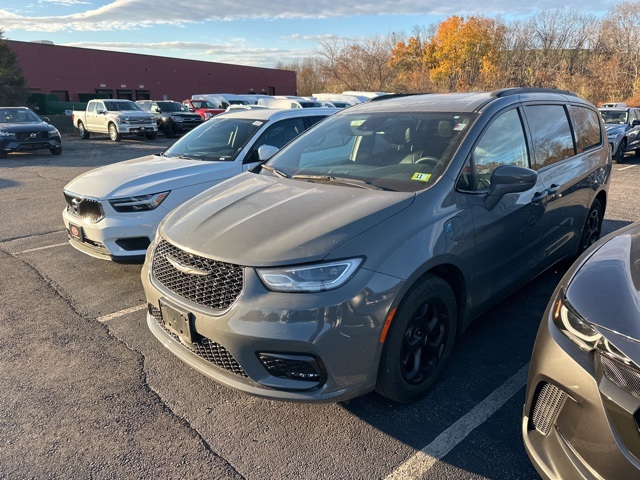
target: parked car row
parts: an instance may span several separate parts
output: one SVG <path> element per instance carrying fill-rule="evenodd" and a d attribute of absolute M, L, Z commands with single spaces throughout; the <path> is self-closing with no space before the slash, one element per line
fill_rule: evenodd
<path fill-rule="evenodd" d="M 161 154 L 105 166 L 80 175 L 63 188 L 67 205 L 62 215 L 72 246 L 91 256 L 119 261 L 144 261 L 140 275 L 147 302 L 147 327 L 166 348 L 194 369 L 231 388 L 266 398 L 314 402 L 341 401 L 373 391 L 404 404 L 422 399 L 439 379 L 455 344 L 474 319 L 545 270 L 562 261 L 574 262 L 549 301 L 533 351 L 522 418 L 522 435 L 528 456 L 543 478 L 635 478 L 640 472 L 640 358 L 638 322 L 640 299 L 640 222 L 599 240 L 607 204 L 612 165 L 612 134 L 607 113 L 568 91 L 513 88 L 489 92 L 396 96 L 343 109 L 305 108 L 289 110 L 249 109 L 219 114 L 187 132 Z"/>

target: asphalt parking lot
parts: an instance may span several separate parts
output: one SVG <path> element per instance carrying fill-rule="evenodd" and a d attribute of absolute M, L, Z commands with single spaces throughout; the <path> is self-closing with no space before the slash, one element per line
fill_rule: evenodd
<path fill-rule="evenodd" d="M 62 156 L 52 156 L 48 151 L 11 155 L 0 163 L 0 478 L 129 478 L 362 479 L 387 478 L 474 479 L 538 479 L 522 447 L 520 424 L 528 363 L 539 322 L 552 291 L 568 265 L 559 265 L 542 275 L 477 320 L 458 343 L 442 379 L 424 400 L 412 405 L 396 405 L 374 393 L 340 404 L 292 404 L 255 398 L 228 389 L 195 372 L 163 348 L 147 329 L 139 265 L 120 265 L 88 257 L 68 245 L 61 216 L 64 206 L 63 185 L 82 172 L 103 165 L 160 151 L 173 140 L 124 139 L 120 144 L 97 136 L 85 141 L 65 136 Z M 615 164 L 604 225 L 604 234 L 640 219 L 640 158 L 628 155 L 623 164 Z"/>

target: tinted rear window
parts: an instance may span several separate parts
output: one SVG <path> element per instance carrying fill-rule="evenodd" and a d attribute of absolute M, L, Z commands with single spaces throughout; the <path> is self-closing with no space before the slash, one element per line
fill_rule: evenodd
<path fill-rule="evenodd" d="M 601 124 L 597 112 L 586 107 L 574 106 L 570 106 L 569 110 L 576 137 L 576 145 L 578 153 L 595 147 L 601 144 Z"/>

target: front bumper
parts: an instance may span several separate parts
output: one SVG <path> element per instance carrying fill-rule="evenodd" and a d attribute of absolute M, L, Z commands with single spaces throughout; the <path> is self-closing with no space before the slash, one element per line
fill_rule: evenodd
<path fill-rule="evenodd" d="M 47 149 L 51 150 L 61 148 L 61 139 L 58 135 L 53 137 L 29 139 L 28 140 L 6 139 L 0 139 L 0 151 L 8 152 L 31 151 L 41 149 Z"/>
<path fill-rule="evenodd" d="M 525 448 L 531 461 L 541 476 L 548 479 L 565 478 L 597 479 L 602 478 L 640 478 L 640 461 L 637 456 L 640 443 L 640 434 L 637 423 L 640 399 L 617 386 L 604 375 L 600 354 L 581 350 L 554 326 L 549 306 L 537 337 L 530 366 L 525 406 L 523 412 L 522 431 Z"/>
<path fill-rule="evenodd" d="M 92 257 L 120 262 L 127 262 L 142 263 L 148 247 L 155 234 L 158 225 L 168 211 L 161 206 L 156 209 L 138 214 L 129 214 L 116 217 L 106 216 L 97 222 L 93 223 L 70 214 L 66 207 L 63 211 L 63 220 L 68 233 L 69 243 L 78 250 Z"/>
<path fill-rule="evenodd" d="M 151 331 L 172 353 L 195 369 L 224 385 L 246 393 L 267 398 L 292 401 L 336 402 L 371 392 L 375 386 L 382 345 L 379 340 L 384 321 L 401 283 L 398 279 L 361 269 L 344 286 L 331 291 L 315 293 L 276 293 L 266 289 L 253 269 L 245 266 L 241 295 L 227 308 L 221 311 L 206 307 L 180 296 L 159 282 L 150 272 L 155 244 L 151 245 L 141 275 L 148 305 L 147 324 Z M 187 338 L 179 333 L 175 323 L 169 326 L 178 311 L 189 332 Z M 281 369 L 270 369 L 263 354 L 272 359 L 286 358 Z M 304 379 L 296 375 L 301 364 L 303 369 L 314 369 L 320 374 Z"/>
<path fill-rule="evenodd" d="M 158 128 L 156 124 L 147 124 L 143 125 L 129 124 L 120 124 L 118 127 L 119 133 L 123 135 L 137 135 L 150 134 L 158 131 Z"/>

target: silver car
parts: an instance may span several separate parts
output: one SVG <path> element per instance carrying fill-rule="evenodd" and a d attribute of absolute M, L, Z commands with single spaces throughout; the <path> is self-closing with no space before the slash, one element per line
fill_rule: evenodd
<path fill-rule="evenodd" d="M 573 265 L 560 282 L 549 303 L 539 330 L 532 355 L 522 425 L 524 443 L 530 459 L 542 477 L 550 479 L 629 479 L 640 478 L 640 222 L 610 234 L 592 247 Z"/>
<path fill-rule="evenodd" d="M 602 120 L 593 105 L 566 91 L 508 89 L 494 92 L 409 96 L 375 100 L 340 111 L 301 135 L 255 172 L 247 172 L 211 188 L 170 213 L 160 225 L 141 272 L 148 305 L 147 324 L 155 336 L 177 356 L 201 372 L 230 387 L 263 397 L 304 401 L 339 401 L 375 390 L 398 403 L 421 399 L 440 375 L 457 339 L 477 316 L 554 263 L 575 256 L 598 239 L 607 200 L 611 160 Z"/>

